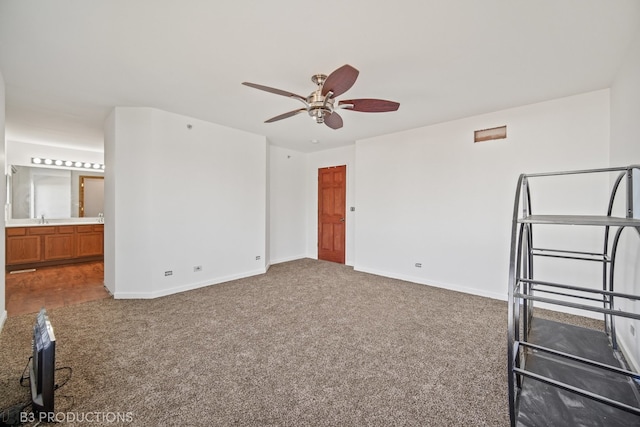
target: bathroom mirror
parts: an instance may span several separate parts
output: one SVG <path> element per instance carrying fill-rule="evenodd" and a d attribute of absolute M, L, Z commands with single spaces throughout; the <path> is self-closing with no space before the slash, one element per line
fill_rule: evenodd
<path fill-rule="evenodd" d="M 45 219 L 59 219 L 74 218 L 84 216 L 97 216 L 103 212 L 103 199 L 104 173 L 85 170 L 73 170 L 58 168 L 34 167 L 13 165 L 7 177 L 8 181 L 7 201 L 10 206 L 7 212 L 8 219 L 19 219 L 40 218 L 44 215 Z M 85 204 L 91 203 L 90 207 Z"/>

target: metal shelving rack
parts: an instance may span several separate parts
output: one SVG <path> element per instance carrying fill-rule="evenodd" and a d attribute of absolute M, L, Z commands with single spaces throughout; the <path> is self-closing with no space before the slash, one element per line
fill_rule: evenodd
<path fill-rule="evenodd" d="M 616 333 L 616 318 L 622 317 L 640 320 L 640 313 L 619 310 L 615 303 L 621 300 L 640 301 L 640 295 L 616 292 L 614 286 L 614 272 L 620 237 L 626 229 L 640 236 L 640 219 L 633 218 L 633 173 L 640 173 L 640 165 L 626 167 L 521 175 L 518 182 L 513 214 L 509 276 L 508 311 L 508 371 L 510 426 L 640 426 L 640 374 L 628 367 L 618 345 Z M 539 178 L 585 174 L 617 174 L 613 182 L 607 213 L 603 216 L 557 215 L 536 215 L 532 214 L 530 183 Z M 539 225 L 600 227 L 603 231 L 603 252 L 585 252 L 534 247 L 534 231 Z M 534 262 L 539 256 L 599 263 L 602 267 L 602 288 L 537 280 L 534 275 Z M 534 315 L 534 305 L 540 303 L 569 307 L 574 310 L 600 313 L 604 318 L 603 330 L 596 330 L 545 319 Z M 622 182 L 626 188 L 626 217 L 611 216 L 617 194 Z"/>

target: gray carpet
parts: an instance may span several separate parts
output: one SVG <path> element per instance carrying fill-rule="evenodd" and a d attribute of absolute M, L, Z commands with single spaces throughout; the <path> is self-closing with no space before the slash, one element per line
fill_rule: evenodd
<path fill-rule="evenodd" d="M 151 300 L 104 300 L 48 311 L 57 337 L 57 367 L 69 366 L 74 370 L 71 379 L 56 392 L 56 411 L 75 414 L 97 413 L 128 414 L 130 423 L 83 423 L 93 425 L 159 426 L 164 425 L 207 426 L 508 426 L 506 367 L 506 303 L 499 301 L 352 271 L 348 266 L 306 259 L 271 266 L 267 274 Z M 30 353 L 31 329 L 36 315 L 10 317 L 0 335 L 0 409 L 29 398 L 28 390 L 17 383 Z M 66 372 L 60 370 L 56 381 L 64 382 Z"/>

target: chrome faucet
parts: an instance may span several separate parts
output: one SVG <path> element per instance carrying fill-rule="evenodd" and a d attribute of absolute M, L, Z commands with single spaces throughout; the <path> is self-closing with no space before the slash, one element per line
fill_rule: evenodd
<path fill-rule="evenodd" d="M 41 224 L 45 224 L 45 218 L 44 214 L 42 214 L 40 220 L 39 224 L 40 223 Z"/>

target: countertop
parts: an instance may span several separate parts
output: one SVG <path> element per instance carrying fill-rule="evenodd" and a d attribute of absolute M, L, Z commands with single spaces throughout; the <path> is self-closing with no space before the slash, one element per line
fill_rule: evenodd
<path fill-rule="evenodd" d="M 56 219 L 46 220 L 45 218 L 45 223 L 40 223 L 40 220 L 33 219 L 21 220 L 13 220 L 5 223 L 5 228 L 22 227 L 32 227 L 55 226 L 81 225 L 104 224 L 104 221 L 101 221 L 97 218 L 88 218 L 84 219 L 80 218 L 73 218 L 71 219 Z"/>

